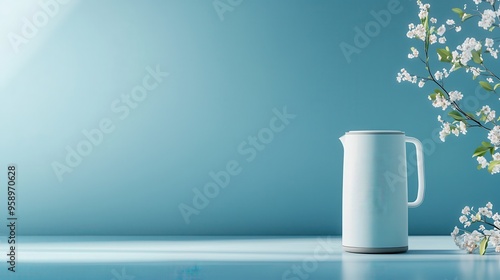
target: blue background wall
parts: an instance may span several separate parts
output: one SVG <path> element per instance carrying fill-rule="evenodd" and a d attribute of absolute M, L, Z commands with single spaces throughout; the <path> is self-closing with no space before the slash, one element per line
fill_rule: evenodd
<path fill-rule="evenodd" d="M 2 54 L 0 118 L 0 161 L 4 169 L 10 163 L 17 164 L 19 171 L 18 211 L 20 234 L 71 234 L 341 234 L 341 195 L 343 150 L 338 138 L 347 131 L 359 129 L 398 129 L 425 142 L 427 192 L 423 206 L 410 210 L 410 234 L 448 234 L 456 223 L 463 205 L 482 205 L 489 201 L 499 203 L 498 177 L 475 169 L 476 163 L 470 154 L 483 135 L 482 131 L 472 131 L 463 139 L 450 138 L 444 145 L 437 138 L 437 110 L 432 107 L 425 92 L 413 85 L 397 84 L 395 77 L 401 68 L 418 69 L 406 56 L 413 42 L 406 38 L 407 23 L 416 21 L 417 7 L 413 1 L 286 1 L 220 1 L 232 9 L 217 13 L 212 1 L 79 1 L 55 2 L 59 10 L 26 43 L 20 44 L 17 54 L 7 34 L 22 34 L 23 17 L 30 19 L 44 9 L 36 2 L 3 1 L 2 6 L 10 12 L 9 20 L 2 28 L 1 46 Z M 179 209 L 182 203 L 193 206 L 194 189 L 201 189 L 213 180 L 209 173 L 225 170 L 228 163 L 238 164 L 239 172 L 205 207 L 185 221 Z M 115 126 L 73 169 L 59 180 L 52 166 L 55 161 L 64 164 L 68 151 L 86 139 L 82 131 L 96 129 L 104 118 Z M 126 116 L 111 110 L 113 104 L 122 106 L 121 95 L 128 94 L 148 75 L 147 67 L 170 73 Z M 378 25 L 365 45 L 358 45 L 356 52 L 346 56 L 340 48 L 341 43 L 355 46 L 356 28 L 362 29 L 376 21 L 372 13 L 388 9 L 388 5 L 397 10 L 385 26 Z M 270 121 L 286 107 L 288 113 L 296 116 L 280 131 L 269 134 Z M 259 134 L 268 141 L 251 158 L 249 138 Z M 451 7 L 441 3 L 432 5 L 438 13 L 451 15 Z M 410 175 L 410 197 L 415 195 L 416 175 Z M 474 86 L 464 84 L 463 91 L 480 94 Z M 6 208 L 6 190 L 0 193 L 2 210 Z M 5 186 L 7 176 L 0 176 L 0 183 Z"/>

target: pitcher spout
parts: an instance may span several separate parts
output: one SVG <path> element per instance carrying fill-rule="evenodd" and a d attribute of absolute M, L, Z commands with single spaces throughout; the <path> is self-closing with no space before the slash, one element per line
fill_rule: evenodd
<path fill-rule="evenodd" d="M 339 139 L 341 142 L 344 147 L 345 145 L 345 141 L 344 143 L 345 137 L 345 135 L 341 136 Z"/>

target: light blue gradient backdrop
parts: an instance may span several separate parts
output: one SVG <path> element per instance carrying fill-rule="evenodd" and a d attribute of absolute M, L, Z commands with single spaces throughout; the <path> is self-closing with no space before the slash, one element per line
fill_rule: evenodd
<path fill-rule="evenodd" d="M 355 26 L 362 28 L 374 19 L 370 12 L 386 9 L 388 1 L 244 1 L 220 19 L 210 1 L 79 1 L 61 21 L 52 21 L 20 51 L 36 48 L 34 53 L 1 89 L 0 116 L 2 170 L 11 162 L 19 167 L 19 233 L 25 235 L 146 234 L 341 234 L 341 196 L 343 149 L 338 138 L 348 130 L 365 129 L 393 129 L 405 131 L 407 135 L 431 142 L 435 134 L 437 110 L 432 107 L 423 91 L 412 85 L 397 85 L 395 73 L 411 64 L 406 57 L 412 42 L 405 37 L 408 23 L 416 20 L 417 8 L 414 1 L 400 1 L 401 13 L 393 15 L 387 27 L 382 27 L 361 52 L 353 54 L 349 64 L 339 47 L 342 41 L 354 46 Z M 498 178 L 474 169 L 476 164 L 470 153 L 480 140 L 481 131 L 470 131 L 467 138 L 432 144 L 435 150 L 426 155 L 427 192 L 423 206 L 409 211 L 410 234 L 448 234 L 456 223 L 463 205 L 483 205 L 489 200 L 500 206 Z M 84 137 L 81 130 L 96 128 L 101 118 L 112 118 L 116 128 L 60 183 L 50 166 L 54 160 L 63 163 L 67 145 L 74 148 Z M 193 188 L 201 188 L 211 180 L 208 172 L 223 170 L 229 160 L 237 160 L 243 169 L 199 215 L 192 215 L 190 224 L 185 223 L 178 208 L 180 203 L 192 204 Z M 126 119 L 120 121 L 110 109 L 111 102 L 142 82 L 146 66 L 171 73 Z M 297 116 L 249 163 L 237 150 L 238 145 L 270 124 L 274 108 L 284 108 Z M 21 19 L 4 31 L 20 32 Z M 416 176 L 411 175 L 410 196 L 415 196 Z M 17 59 L 11 48 L 3 53 L 5 59 Z M 6 191 L 1 191 L 1 206 L 5 209 Z M 7 176 L 0 176 L 0 183 L 5 186 Z M 449 11 L 442 2 L 437 10 Z M 474 86 L 462 90 L 475 91 Z"/>

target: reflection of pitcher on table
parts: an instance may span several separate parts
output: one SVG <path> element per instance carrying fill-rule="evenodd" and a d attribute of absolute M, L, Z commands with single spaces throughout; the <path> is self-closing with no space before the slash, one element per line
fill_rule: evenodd
<path fill-rule="evenodd" d="M 342 243 L 345 251 L 359 253 L 391 253 L 406 252 L 408 248 L 408 207 L 417 207 L 422 203 L 424 195 L 424 169 L 422 147 L 421 143 L 418 139 L 405 136 L 404 132 L 380 130 L 370 131 L 350 131 L 340 138 L 344 149 L 342 228 Z M 416 200 L 408 203 L 406 163 L 406 152 L 406 142 L 414 144 L 417 152 L 418 186 L 418 192 Z"/>

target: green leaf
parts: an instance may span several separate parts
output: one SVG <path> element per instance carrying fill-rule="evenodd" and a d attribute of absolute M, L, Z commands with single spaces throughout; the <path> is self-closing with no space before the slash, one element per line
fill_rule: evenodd
<path fill-rule="evenodd" d="M 453 110 L 448 113 L 448 115 L 454 119 L 454 120 L 459 121 L 465 120 L 465 118 L 457 111 Z"/>
<path fill-rule="evenodd" d="M 494 87 L 493 89 L 496 90 L 500 85 L 500 83 L 497 83 Z"/>
<path fill-rule="evenodd" d="M 465 13 L 462 9 L 458 8 L 452 8 L 452 11 L 458 14 L 461 20 L 463 17 L 463 16 Z"/>
<path fill-rule="evenodd" d="M 481 144 L 482 146 L 490 148 L 490 147 L 494 147 L 493 146 L 492 144 L 488 142 L 482 141 Z"/>
<path fill-rule="evenodd" d="M 464 22 L 470 18 L 474 16 L 471 14 L 465 14 L 465 16 L 462 16 L 462 22 Z"/>
<path fill-rule="evenodd" d="M 437 52 L 439 55 L 439 60 L 442 62 L 451 62 L 452 60 L 452 56 L 450 51 L 446 49 L 442 48 L 438 48 L 437 51 Z"/>
<path fill-rule="evenodd" d="M 482 64 L 483 60 L 482 60 L 480 52 L 474 50 L 472 51 L 471 52 L 473 61 L 478 64 Z"/>
<path fill-rule="evenodd" d="M 484 89 L 488 91 L 493 91 L 493 88 L 490 83 L 489 83 L 485 81 L 479 81 L 480 86 Z"/>
<path fill-rule="evenodd" d="M 475 153 L 471 156 L 473 157 L 477 157 L 485 155 L 490 149 L 490 147 L 479 146 L 474 152 Z"/>
<path fill-rule="evenodd" d="M 489 28 L 489 30 L 490 32 L 494 30 L 495 26 L 493 26 Z"/>
<path fill-rule="evenodd" d="M 488 166 L 488 172 L 490 172 L 491 173 L 495 167 L 495 166 L 500 165 L 500 160 L 493 160 L 495 161 L 491 161 Z"/>
<path fill-rule="evenodd" d="M 490 236 L 486 236 L 481 240 L 479 250 L 480 255 L 484 255 L 486 251 L 488 245 L 489 237 Z"/>

